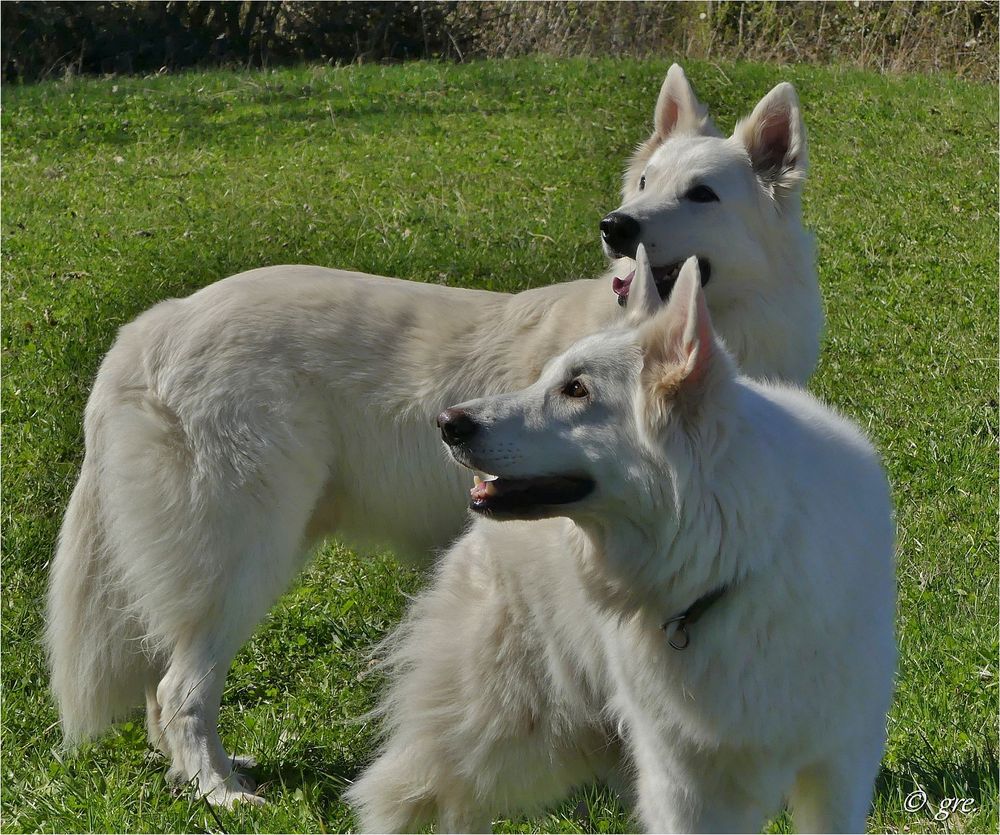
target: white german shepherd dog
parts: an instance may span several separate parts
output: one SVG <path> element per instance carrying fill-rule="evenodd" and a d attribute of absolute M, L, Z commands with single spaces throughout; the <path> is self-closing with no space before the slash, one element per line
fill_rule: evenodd
<path fill-rule="evenodd" d="M 570 788 L 614 770 L 633 776 L 637 819 L 650 832 L 755 832 L 789 799 L 799 829 L 808 832 L 862 832 L 883 748 L 894 669 L 894 527 L 887 482 L 875 452 L 858 429 L 801 390 L 738 376 L 727 349 L 714 336 L 694 257 L 685 264 L 668 303 L 662 305 L 641 253 L 630 304 L 655 313 L 642 327 L 613 329 L 584 339 L 547 365 L 538 381 L 522 391 L 477 399 L 442 412 L 438 423 L 456 461 L 479 472 L 470 507 L 481 516 L 445 556 L 388 645 L 389 686 L 380 710 L 388 732 L 382 753 L 346 794 L 366 832 L 412 831 L 433 821 L 440 831 L 486 832 L 494 815 L 529 813 L 560 799 Z"/>
<path fill-rule="evenodd" d="M 312 544 L 335 532 L 354 540 L 380 541 L 424 561 L 454 538 L 463 527 L 465 478 L 443 457 L 432 420 L 444 405 L 479 395 L 519 389 L 535 380 L 545 362 L 584 335 L 625 319 L 633 254 L 640 240 L 650 248 L 660 293 L 668 296 L 682 258 L 697 253 L 705 270 L 707 298 L 720 331 L 748 373 L 804 383 L 816 363 L 822 319 L 812 240 L 801 224 L 800 191 L 807 164 L 805 133 L 795 92 L 787 83 L 774 88 L 728 138 L 721 138 L 679 67 L 673 66 L 664 82 L 654 113 L 655 132 L 638 150 L 625 175 L 623 205 L 601 224 L 604 246 L 620 258 L 605 278 L 558 284 L 513 295 L 444 287 L 307 266 L 276 266 L 229 277 L 186 298 L 162 302 L 123 328 L 97 374 L 85 417 L 86 456 L 61 531 L 49 589 L 47 638 L 52 684 L 67 742 L 89 738 L 145 700 L 150 740 L 171 758 L 174 776 L 197 784 L 212 802 L 259 801 L 235 772 L 216 731 L 220 699 L 230 661 L 296 573 Z"/>

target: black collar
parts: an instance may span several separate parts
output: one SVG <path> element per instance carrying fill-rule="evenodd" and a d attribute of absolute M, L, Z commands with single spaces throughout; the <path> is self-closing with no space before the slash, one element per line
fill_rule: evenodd
<path fill-rule="evenodd" d="M 684 611 L 670 618 L 662 624 L 661 629 L 668 633 L 670 625 L 677 624 L 673 635 L 667 638 L 670 646 L 676 650 L 683 650 L 690 644 L 690 637 L 687 629 L 704 615 L 707 610 L 722 597 L 729 587 L 727 583 L 700 597 Z"/>

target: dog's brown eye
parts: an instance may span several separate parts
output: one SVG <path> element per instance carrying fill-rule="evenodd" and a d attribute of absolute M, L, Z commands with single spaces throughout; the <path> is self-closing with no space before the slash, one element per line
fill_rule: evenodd
<path fill-rule="evenodd" d="M 579 379 L 573 379 L 564 386 L 562 393 L 567 396 L 575 398 L 580 398 L 587 397 L 589 392 Z"/>
<path fill-rule="evenodd" d="M 712 189 L 705 185 L 700 184 L 691 188 L 683 197 L 694 202 L 706 203 L 707 202 L 719 201 L 719 197 Z"/>
<path fill-rule="evenodd" d="M 639 190 L 644 190 L 645 186 L 645 182 L 646 180 L 645 175 L 641 175 L 639 183 L 639 187 L 638 185 Z"/>

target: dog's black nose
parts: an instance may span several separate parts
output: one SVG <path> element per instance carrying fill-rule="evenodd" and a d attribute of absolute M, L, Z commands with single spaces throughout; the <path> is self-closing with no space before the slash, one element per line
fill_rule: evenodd
<path fill-rule="evenodd" d="M 450 445 L 460 444 L 470 439 L 475 433 L 478 427 L 474 420 L 464 410 L 457 408 L 449 408 L 440 413 L 437 418 L 437 425 L 440 429 L 444 442 Z"/>
<path fill-rule="evenodd" d="M 600 229 L 603 240 L 616 253 L 623 256 L 634 257 L 640 230 L 640 223 L 631 216 L 617 212 L 612 212 L 603 218 L 600 223 Z"/>

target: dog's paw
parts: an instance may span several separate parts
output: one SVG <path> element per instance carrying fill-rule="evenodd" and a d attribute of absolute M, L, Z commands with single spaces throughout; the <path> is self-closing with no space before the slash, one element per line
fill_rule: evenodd
<path fill-rule="evenodd" d="M 246 804 L 257 807 L 266 805 L 266 800 L 261 796 L 247 792 L 227 792 L 223 797 L 215 798 L 212 793 L 208 797 L 209 802 L 213 805 L 222 807 L 231 810 L 239 804 Z"/>
<path fill-rule="evenodd" d="M 238 804 L 248 804 L 252 806 L 261 806 L 266 804 L 266 800 L 259 795 L 245 789 L 241 784 L 240 788 L 220 785 L 205 795 L 205 799 L 214 806 L 231 809 Z"/>
<path fill-rule="evenodd" d="M 255 768 L 257 766 L 257 762 L 254 757 L 247 755 L 242 755 L 234 754 L 229 757 L 229 760 L 234 770 Z"/>
<path fill-rule="evenodd" d="M 237 803 L 244 803 L 254 806 L 260 806 L 265 804 L 266 800 L 257 793 L 257 785 L 253 779 L 233 771 L 224 778 L 217 780 L 212 788 L 205 792 L 203 796 L 208 802 L 214 806 L 232 809 Z"/>

